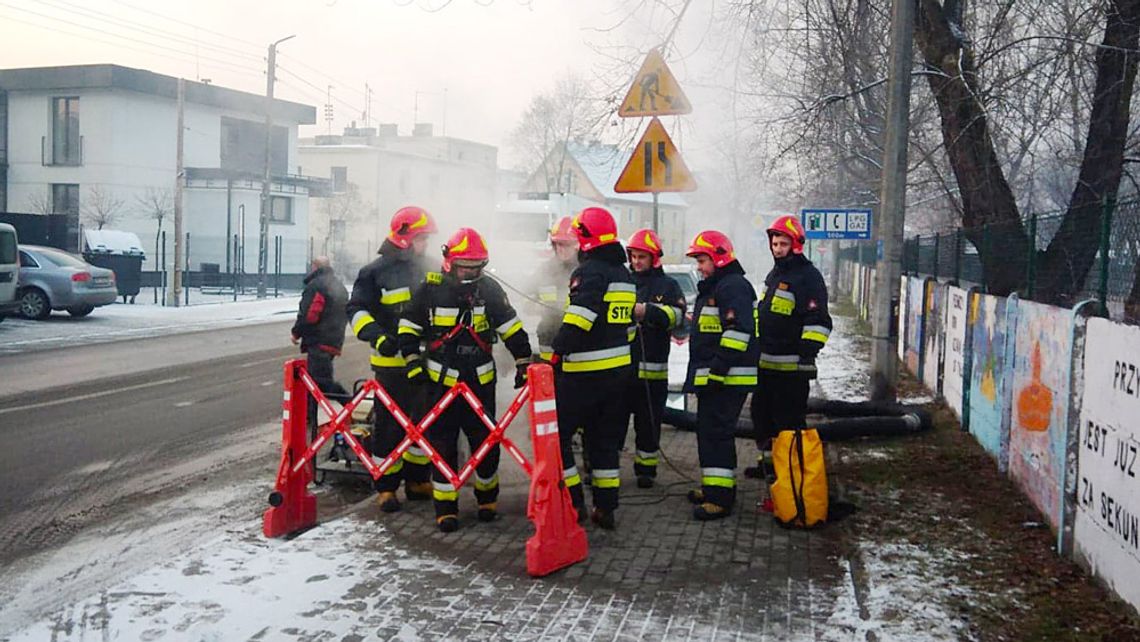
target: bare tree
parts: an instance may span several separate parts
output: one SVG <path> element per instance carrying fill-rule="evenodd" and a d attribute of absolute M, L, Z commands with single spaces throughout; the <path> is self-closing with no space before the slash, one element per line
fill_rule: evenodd
<path fill-rule="evenodd" d="M 148 187 L 143 195 L 136 197 L 136 204 L 146 217 L 156 221 L 156 236 L 155 240 L 156 260 L 162 232 L 164 219 L 173 213 L 173 197 L 170 189 Z"/>
<path fill-rule="evenodd" d="M 114 195 L 114 193 L 99 183 L 88 188 L 88 197 L 82 208 L 83 220 L 100 230 L 116 221 L 125 204 L 124 200 Z"/>
<path fill-rule="evenodd" d="M 35 191 L 29 195 L 26 201 L 29 211 L 35 214 L 44 215 L 49 215 L 54 213 L 54 204 L 49 192 L 41 191 Z"/>
<path fill-rule="evenodd" d="M 510 136 L 510 144 L 522 157 L 522 170 L 530 174 L 542 172 L 547 192 L 566 191 L 563 179 L 569 157 L 566 144 L 573 142 L 586 142 L 597 135 L 606 121 L 608 106 L 603 99 L 594 97 L 589 83 L 582 75 L 568 74 L 559 78 L 550 92 L 535 96 Z"/>
<path fill-rule="evenodd" d="M 351 234 L 352 224 L 363 219 L 365 212 L 369 209 L 361 198 L 358 186 L 350 181 L 346 186 L 345 190 L 322 200 L 322 208 L 328 222 L 328 228 L 324 243 L 325 251 L 336 265 L 343 266 L 350 264 L 351 258 L 345 246 L 347 236 Z"/>

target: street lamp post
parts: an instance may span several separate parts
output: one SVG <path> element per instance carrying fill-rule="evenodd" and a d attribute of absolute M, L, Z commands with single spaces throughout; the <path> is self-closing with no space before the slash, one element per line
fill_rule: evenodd
<path fill-rule="evenodd" d="M 276 49 L 279 44 L 296 36 L 290 35 L 269 45 L 268 52 L 266 102 L 266 113 L 264 171 L 260 207 L 260 225 L 258 259 L 258 277 L 257 298 L 262 299 L 267 297 L 268 230 L 271 202 L 270 197 L 271 175 L 271 146 L 272 114 L 274 90 Z"/>

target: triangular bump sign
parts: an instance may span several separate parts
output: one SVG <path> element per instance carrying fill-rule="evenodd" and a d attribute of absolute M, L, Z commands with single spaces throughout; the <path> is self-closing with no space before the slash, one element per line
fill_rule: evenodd
<path fill-rule="evenodd" d="M 653 192 L 678 192 L 693 191 L 697 189 L 696 182 L 678 150 L 671 140 L 659 119 L 653 118 L 634 150 L 631 157 L 614 186 L 614 191 L 620 193 Z"/>
<path fill-rule="evenodd" d="M 618 111 L 620 117 L 635 117 L 691 114 L 692 107 L 673 74 L 669 69 L 659 51 L 655 49 L 650 51 L 637 74 Z"/>

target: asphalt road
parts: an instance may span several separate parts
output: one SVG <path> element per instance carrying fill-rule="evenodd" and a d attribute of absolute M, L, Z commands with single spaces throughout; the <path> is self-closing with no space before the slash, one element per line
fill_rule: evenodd
<path fill-rule="evenodd" d="M 0 357 L 0 454 L 0 565 L 59 544 L 88 526 L 122 514 L 132 506 L 184 493 L 194 484 L 231 483 L 236 476 L 263 477 L 270 486 L 279 442 L 283 361 L 298 354 L 287 340 L 289 323 L 275 323 Z M 348 338 L 345 357 L 337 361 L 339 378 L 347 384 L 366 371 L 366 346 Z"/>

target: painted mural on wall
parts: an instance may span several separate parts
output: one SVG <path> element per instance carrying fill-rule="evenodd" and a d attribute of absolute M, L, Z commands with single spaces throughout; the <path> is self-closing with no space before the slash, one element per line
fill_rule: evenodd
<path fill-rule="evenodd" d="M 1009 379 L 1006 375 L 1007 351 L 1012 347 L 1007 345 L 1007 313 L 1016 312 L 1017 302 L 998 297 L 974 293 L 970 299 L 968 317 L 972 347 L 972 360 L 969 387 L 969 430 L 979 442 L 996 460 L 1000 470 L 1006 471 L 1008 463 L 1009 434 L 1007 417 Z"/>
<path fill-rule="evenodd" d="M 907 368 L 911 373 L 920 374 L 920 351 L 923 347 L 922 316 L 923 307 L 925 303 L 924 292 L 925 277 L 908 277 L 907 297 L 905 306 L 907 317 L 905 324 L 907 333 L 905 363 Z"/>
<path fill-rule="evenodd" d="M 924 307 L 924 355 L 921 379 L 926 388 L 935 393 L 941 393 L 940 375 L 941 371 L 943 338 L 942 319 L 944 312 L 944 299 L 947 286 L 931 280 L 927 285 Z"/>
<path fill-rule="evenodd" d="M 942 325 L 944 338 L 944 353 L 942 373 L 942 393 L 947 403 L 960 420 L 963 416 L 964 388 L 967 359 L 966 349 L 968 314 L 968 292 L 958 287 L 947 287 Z"/>
<path fill-rule="evenodd" d="M 1011 419 L 1009 457 L 1009 473 L 1055 528 L 1059 525 L 1061 511 L 1060 500 L 1068 418 L 1069 381 L 1071 373 L 1072 317 L 1071 310 L 1027 301 L 1017 303 L 1016 346 L 1012 380 L 1013 410 Z"/>
<path fill-rule="evenodd" d="M 1140 526 L 1140 404 L 1140 328 L 1096 318 L 1088 320 L 1083 367 L 1084 380 L 1079 420 L 1074 541 L 1076 557 L 1110 585 L 1116 593 L 1135 607 L 1140 606 Z"/>

